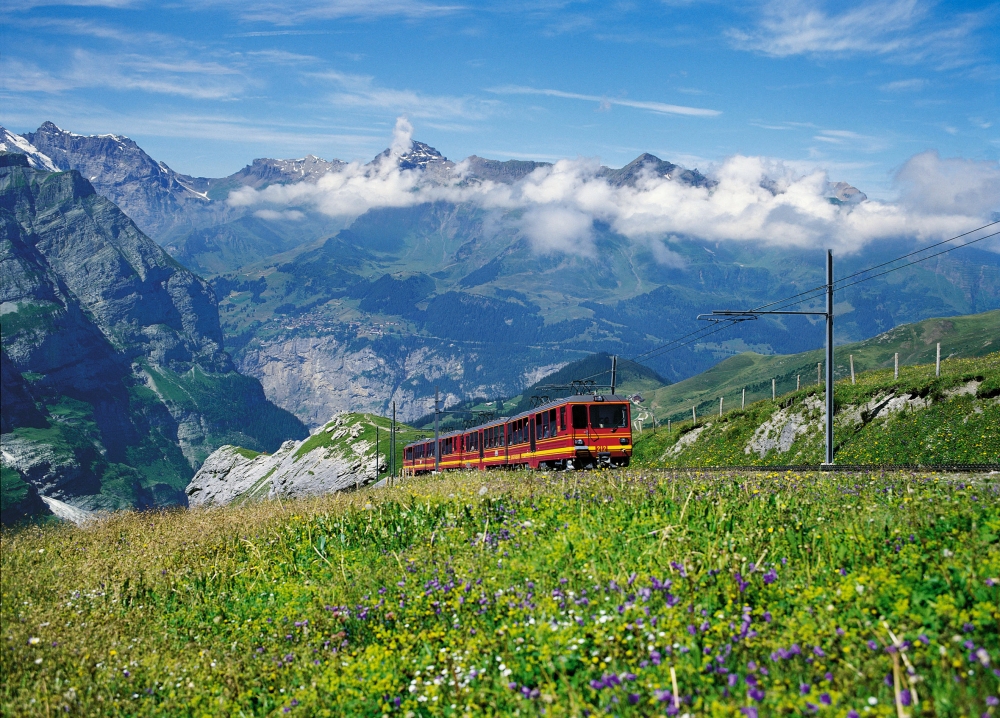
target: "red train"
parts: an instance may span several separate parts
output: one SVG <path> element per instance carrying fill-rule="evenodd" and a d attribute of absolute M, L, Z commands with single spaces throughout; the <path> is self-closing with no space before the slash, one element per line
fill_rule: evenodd
<path fill-rule="evenodd" d="M 440 469 L 484 469 L 499 468 L 566 469 L 606 466 L 621 467 L 628 466 L 632 452 L 630 404 L 625 398 L 613 395 L 588 395 L 556 399 L 516 416 L 497 419 L 472 428 L 440 434 L 438 441 Z M 416 474 L 435 471 L 435 443 L 432 438 L 407 445 L 404 449 L 403 469 L 405 473 Z"/>

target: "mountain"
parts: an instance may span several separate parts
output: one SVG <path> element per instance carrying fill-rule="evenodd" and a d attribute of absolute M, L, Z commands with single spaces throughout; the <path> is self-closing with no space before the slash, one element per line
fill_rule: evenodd
<path fill-rule="evenodd" d="M 467 420 L 475 420 L 481 414 L 495 414 L 499 416 L 511 416 L 527 410 L 539 400 L 573 395 L 577 392 L 573 385 L 577 381 L 588 380 L 594 383 L 594 392 L 608 392 L 610 387 L 612 359 L 607 353 L 597 353 L 561 366 L 543 367 L 539 374 L 543 374 L 542 378 L 530 385 L 519 395 L 512 397 L 495 397 L 472 399 L 449 407 L 449 413 L 439 416 L 439 427 L 448 428 L 460 426 Z M 646 395 L 669 384 L 667 380 L 648 367 L 632 361 L 619 360 L 616 370 L 616 393 L 623 396 Z M 416 427 L 427 429 L 433 427 L 434 414 L 430 413 L 411 422 Z"/>
<path fill-rule="evenodd" d="M 200 207 L 200 225 L 158 238 L 181 263 L 211 279 L 219 299 L 226 342 L 240 371 L 260 379 L 268 396 L 315 428 L 337 411 L 358 410 L 386 413 L 394 401 L 403 420 L 414 420 L 430 411 L 435 386 L 439 387 L 449 406 L 476 398 L 517 395 L 547 372 L 600 351 L 627 357 L 641 354 L 700 327 L 694 317 L 710 309 L 766 303 L 822 283 L 822 252 L 745 242 L 711 242 L 683 235 L 647 243 L 630 239 L 599 219 L 590 224 L 589 246 L 576 253 L 548 251 L 546 232 L 533 232 L 528 211 L 518 205 L 436 200 L 416 205 L 374 208 L 354 219 L 321 215 L 316 204 L 232 207 L 222 200 L 233 188 L 264 188 L 273 183 L 316 182 L 332 173 L 348 172 L 353 181 L 381 183 L 399 168 L 415 188 L 436 188 L 430 197 L 453 198 L 465 190 L 518 194 L 555 169 L 547 163 L 491 160 L 473 156 L 455 163 L 425 143 L 389 148 L 363 167 L 309 157 L 298 160 L 258 160 L 223 181 L 176 176 L 178 182 L 208 198 L 185 206 Z M 838 341 L 859 341 L 906 322 L 1000 307 L 1000 257 L 972 247 L 852 288 L 839 295 Z M 822 346 L 822 327 L 806 318 L 771 319 L 746 324 L 692 345 L 653 355 L 649 367 L 673 383 L 743 351 L 789 354 Z M 587 169 L 614 190 L 667 181 L 711 194 L 715 179 L 647 153 L 621 168 Z M 837 258 L 837 275 L 843 275 L 913 250 L 915 242 L 902 238 L 873 244 L 864 252 Z M 829 183 L 824 196 L 843 213 L 866 201 L 863 193 L 845 183 Z M 760 185 L 776 196 L 785 190 L 765 177 Z M 317 191 L 303 186 L 301 197 L 317 197 Z M 409 205 L 413 191 L 397 201 Z"/>
<path fill-rule="evenodd" d="M 224 202 L 230 191 L 243 187 L 262 188 L 268 185 L 317 180 L 328 172 L 341 170 L 345 164 L 338 160 L 327 161 L 311 155 L 298 159 L 257 159 L 239 171 L 222 178 L 194 177 L 176 172 L 165 163 L 156 161 L 130 138 L 117 134 L 82 135 L 61 129 L 52 122 L 44 122 L 36 131 L 19 137 L 0 127 L 0 150 L 27 154 L 39 169 L 78 171 L 92 183 L 98 192 L 116 204 L 147 234 L 160 242 L 183 241 L 185 235 L 238 219 L 247 213 L 245 209 L 231 207 Z M 232 249 L 221 242 L 219 251 L 223 253 Z"/>
<path fill-rule="evenodd" d="M 306 434 L 299 420 L 268 402 L 258 381 L 237 373 L 223 343 L 215 295 L 208 284 L 178 264 L 76 171 L 49 173 L 32 168 L 24 154 L 0 153 L 0 331 L 2 335 L 2 444 L 4 466 L 40 494 L 87 509 L 186 503 L 183 490 L 196 468 L 217 446 L 236 441 L 259 450 L 275 450 L 283 440 Z M 18 483 L 5 477 L 4 486 Z"/>
<path fill-rule="evenodd" d="M 823 252 L 687 239 L 670 244 L 677 260 L 664 265 L 647 249 L 596 223 L 593 231 L 597 257 L 538 254 L 514 213 L 504 214 L 466 204 L 438 203 L 370 210 L 337 234 L 213 279 L 219 297 L 224 331 L 240 370 L 261 380 L 269 397 L 314 427 L 339 410 L 364 410 L 385 414 L 394 400 L 402 420 L 413 421 L 431 411 L 434 387 L 439 387 L 449 407 L 465 400 L 515 396 L 539 379 L 539 373 L 602 351 L 628 359 L 704 326 L 695 316 L 716 308 L 763 304 L 823 283 Z M 837 341 L 859 341 L 914 320 L 994 309 L 1000 305 L 1000 256 L 971 247 L 843 291 L 838 297 Z M 823 346 L 823 326 L 804 317 L 760 320 L 651 357 L 648 366 L 670 382 L 681 381 L 747 349 L 766 354 L 791 354 Z M 913 250 L 911 241 L 885 241 L 864 253 L 836 259 L 838 277 Z"/>

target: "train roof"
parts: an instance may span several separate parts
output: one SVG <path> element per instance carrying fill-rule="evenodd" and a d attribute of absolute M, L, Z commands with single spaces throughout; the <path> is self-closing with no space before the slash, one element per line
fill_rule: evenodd
<path fill-rule="evenodd" d="M 630 403 L 629 398 L 615 394 L 587 394 L 585 395 L 576 395 L 554 399 L 517 414 L 504 417 L 498 417 L 474 426 L 459 430 L 452 430 L 439 434 L 438 439 L 444 439 L 462 435 L 473 431 L 506 423 L 570 403 Z M 433 436 L 404 445 L 404 449 L 413 446 L 434 442 Z"/>

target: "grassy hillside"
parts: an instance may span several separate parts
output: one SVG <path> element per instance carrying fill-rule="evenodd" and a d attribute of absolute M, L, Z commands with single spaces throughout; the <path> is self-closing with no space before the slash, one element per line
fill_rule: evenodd
<path fill-rule="evenodd" d="M 819 350 L 789 355 L 764 355 L 746 352 L 725 360 L 705 372 L 650 393 L 646 402 L 661 423 L 689 418 L 692 406 L 697 406 L 698 414 L 717 413 L 719 397 L 723 397 L 725 408 L 740 407 L 744 387 L 748 403 L 765 398 L 770 399 L 772 378 L 776 380 L 777 394 L 784 394 L 795 389 L 797 377 L 801 377 L 801 387 L 817 384 L 817 364 L 825 361 L 825 350 Z M 956 317 L 931 319 L 901 326 L 867 340 L 835 347 L 835 375 L 838 380 L 850 377 L 850 355 L 854 356 L 855 372 L 892 366 L 894 354 L 898 352 L 900 365 L 934 362 L 937 342 L 942 344 L 942 359 L 946 362 L 951 357 L 976 357 L 1000 350 L 1000 310 Z"/>
<path fill-rule="evenodd" d="M 333 451 L 342 454 L 350 453 L 352 443 L 367 442 L 371 447 L 373 456 L 377 432 L 379 464 L 389 467 L 391 419 L 373 414 L 364 413 L 349 413 L 335 418 L 323 428 L 335 427 L 349 429 L 359 423 L 359 430 L 346 432 L 320 430 L 314 433 L 302 443 L 296 451 L 296 456 L 301 457 L 315 450 Z M 406 445 L 419 439 L 433 436 L 433 431 L 422 430 L 397 421 L 396 426 L 396 460 L 395 464 L 398 475 L 403 459 L 403 450 Z"/>
<path fill-rule="evenodd" d="M 309 501 L 259 504 L 219 510 L 117 515 L 87 528 L 49 527 L 2 533 L 0 695 L 4 715 L 159 716 L 248 716 L 619 715 L 710 715 L 951 716 L 992 715 L 1000 681 L 993 671 L 1000 652 L 1000 496 L 995 482 L 920 474 L 656 474 L 633 471 L 564 474 L 461 474 Z"/>
<path fill-rule="evenodd" d="M 476 412 L 493 412 L 507 417 L 530 409 L 532 396 L 548 396 L 553 398 L 572 395 L 572 390 L 552 387 L 570 385 L 573 381 L 588 378 L 606 392 L 611 379 L 611 356 L 603 352 L 590 355 L 566 365 L 536 381 L 519 395 L 500 400 L 499 409 L 497 400 L 474 399 L 448 408 L 450 413 L 441 416 L 439 422 L 441 427 L 461 427 L 466 420 L 475 418 Z M 641 364 L 620 359 L 617 368 L 616 391 L 619 395 L 646 394 L 666 385 L 667 381 L 653 370 Z M 413 421 L 414 425 L 425 428 L 433 428 L 433 413 Z"/>
<path fill-rule="evenodd" d="M 973 359 L 953 359 L 943 362 L 941 376 L 936 378 L 933 363 L 902 367 L 896 380 L 892 368 L 859 373 L 856 386 L 844 379 L 835 384 L 835 463 L 873 465 L 1000 464 L 1000 352 Z M 703 415 L 694 425 L 689 412 L 685 421 L 671 422 L 669 430 L 661 426 L 655 433 L 647 430 L 636 442 L 634 460 L 644 466 L 818 465 L 824 458 L 825 389 L 815 384 L 780 396 L 776 402 L 768 399 L 718 415 L 718 403 L 713 414 Z"/>

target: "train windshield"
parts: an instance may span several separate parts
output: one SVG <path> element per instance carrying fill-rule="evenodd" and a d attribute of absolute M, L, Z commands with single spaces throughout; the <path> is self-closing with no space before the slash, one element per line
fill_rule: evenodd
<path fill-rule="evenodd" d="M 627 406 L 624 404 L 595 404 L 590 406 L 590 420 L 592 428 L 625 428 L 628 424 L 628 419 Z"/>

